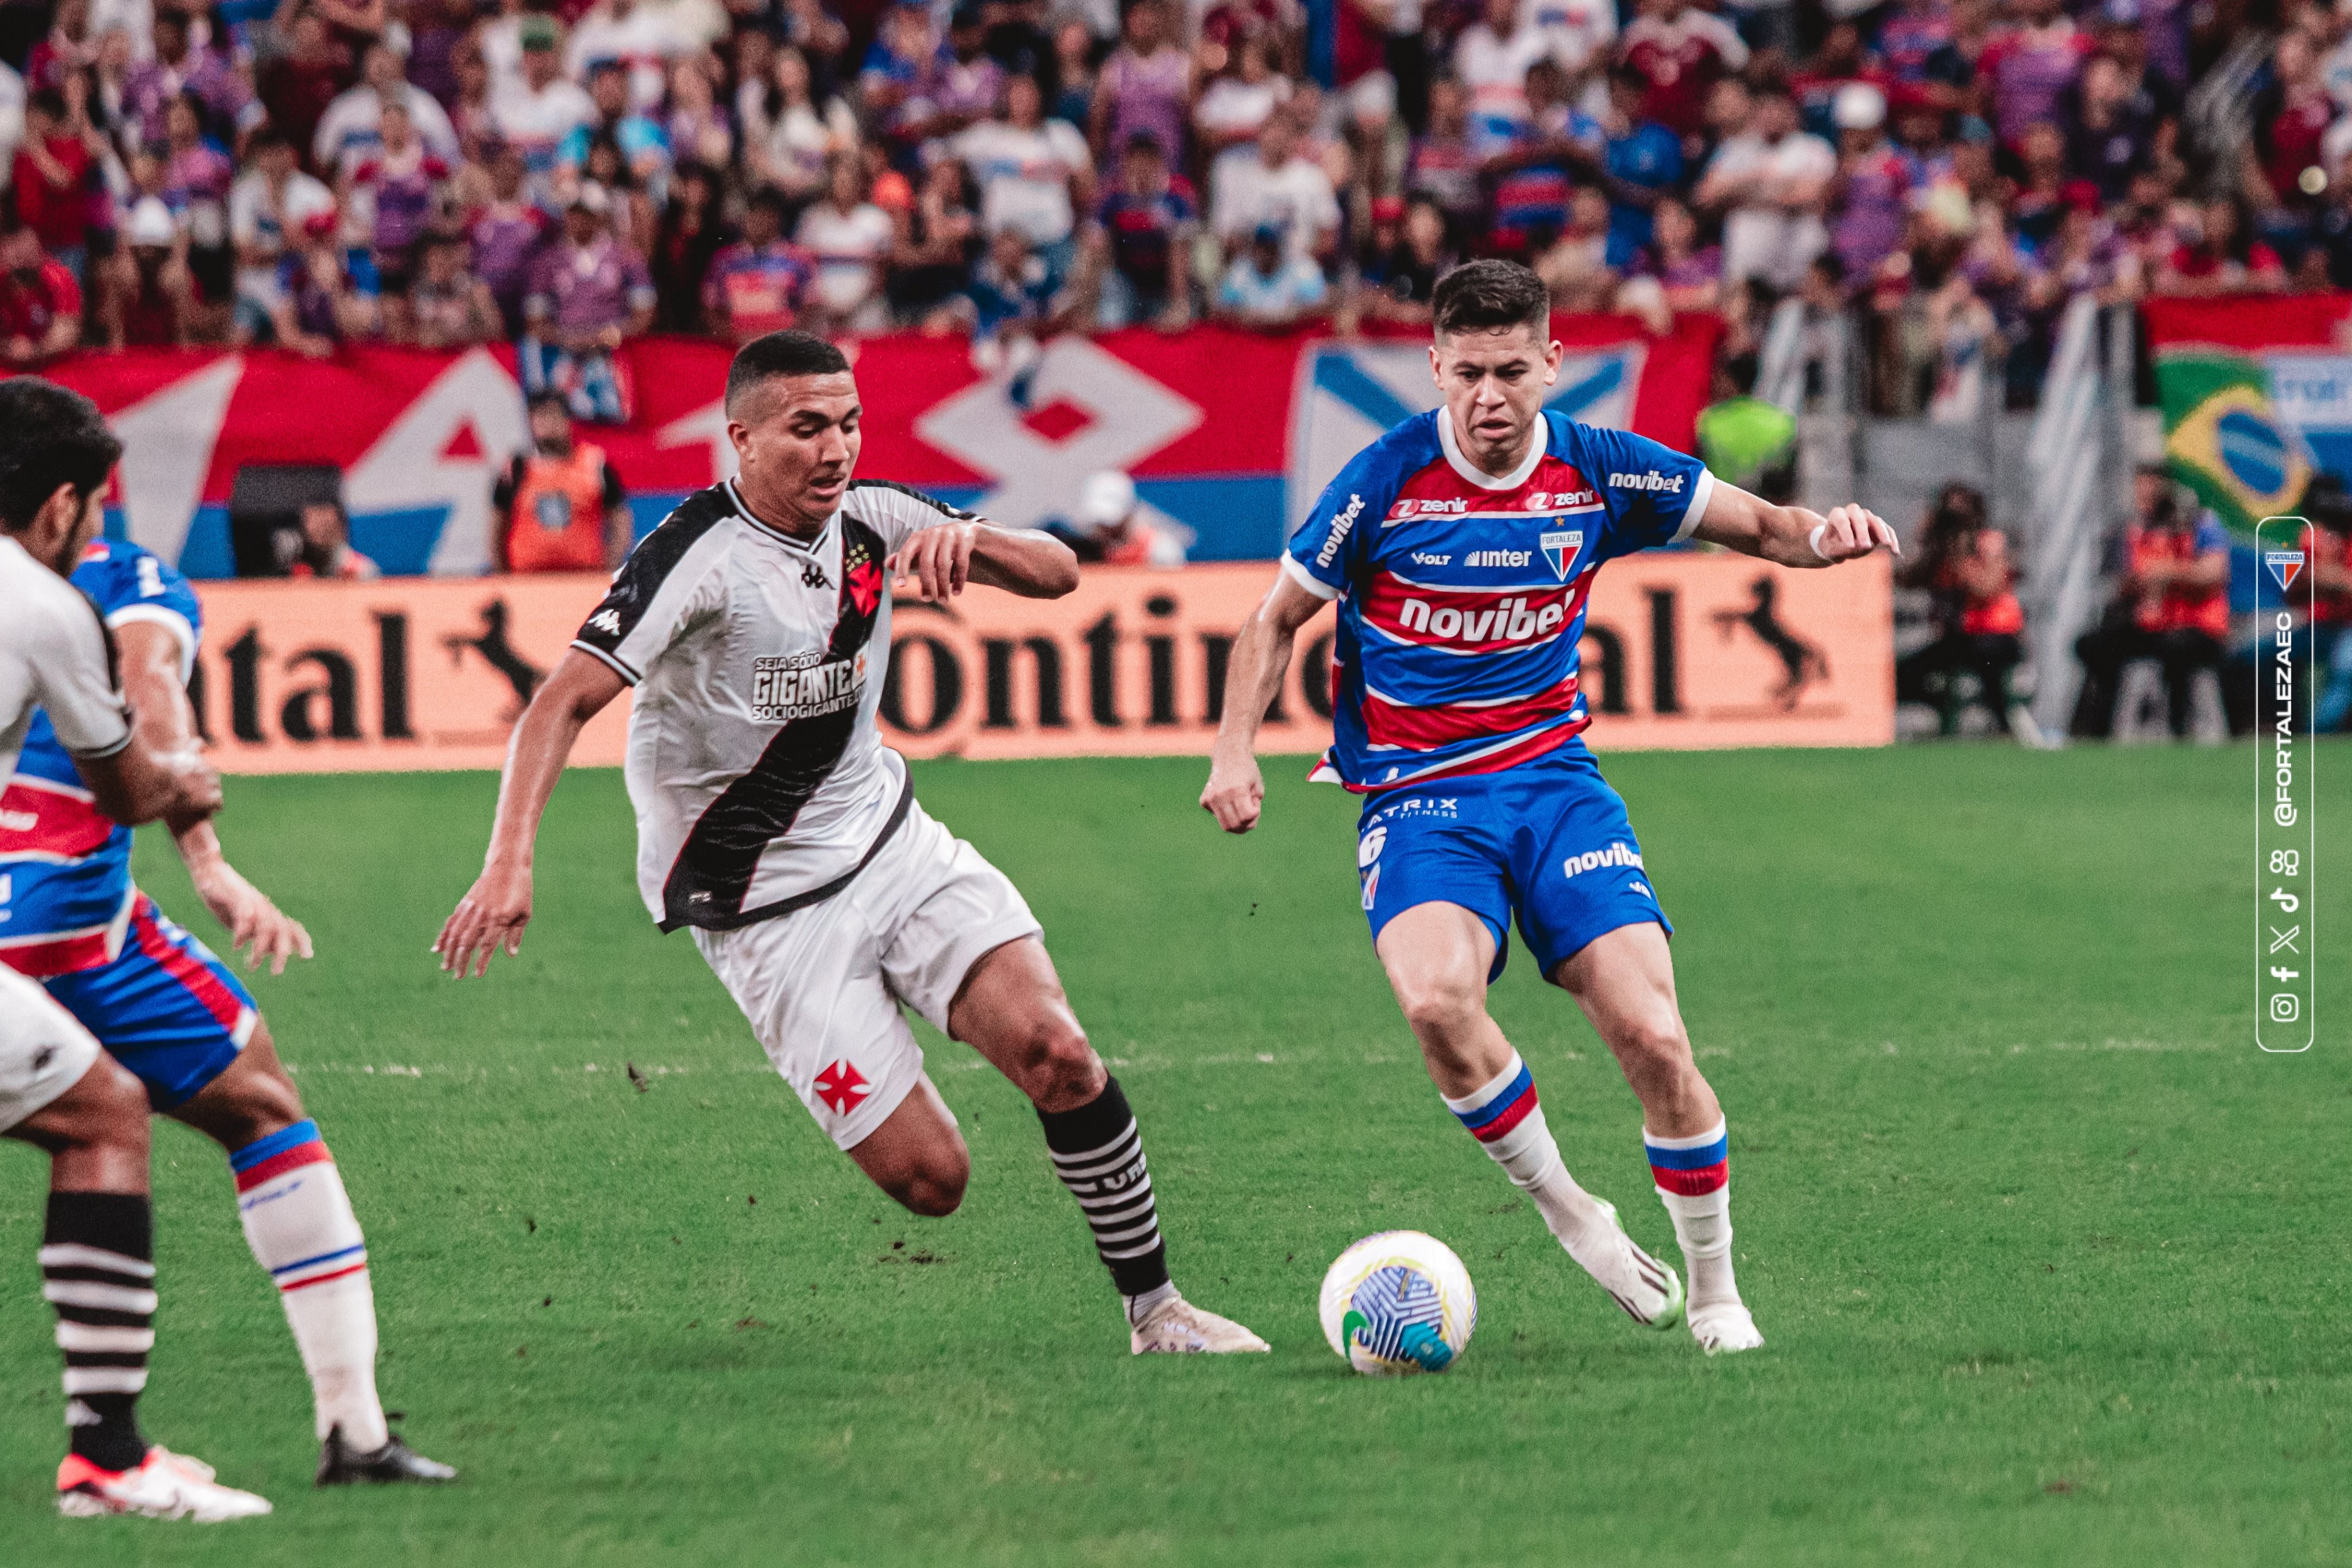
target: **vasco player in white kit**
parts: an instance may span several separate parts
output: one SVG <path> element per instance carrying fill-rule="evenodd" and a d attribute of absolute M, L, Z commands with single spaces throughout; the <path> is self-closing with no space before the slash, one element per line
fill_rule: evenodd
<path fill-rule="evenodd" d="M 546 803 L 583 726 L 627 688 L 635 688 L 625 774 L 638 823 L 637 880 L 647 909 L 665 932 L 686 928 L 745 1014 L 767 1054 L 824 1131 L 877 1185 L 914 1213 L 943 1217 L 960 1206 L 971 1163 L 954 1118 L 929 1079 L 901 1003 L 985 1056 L 1035 1103 L 1056 1174 L 1077 1199 L 1126 1307 L 1134 1353 L 1265 1351 L 1257 1335 L 1184 1301 L 1171 1281 L 1136 1118 L 1075 1019 L 1029 908 L 1008 879 L 916 804 L 905 761 L 880 743 L 874 721 L 887 667 L 892 575 L 940 600 L 974 582 L 1035 598 L 1058 598 L 1076 584 L 1075 558 L 1049 535 L 996 528 L 903 486 L 852 478 L 861 444 L 859 398 L 846 359 L 822 338 L 785 331 L 753 340 L 732 361 L 724 402 L 740 476 L 691 496 L 636 547 L 517 727 L 483 873 L 446 922 L 434 947 L 454 975 L 483 974 L 499 947 L 514 954 L 532 909 L 531 844 Z"/>
<path fill-rule="evenodd" d="M 70 1517 L 131 1513 L 211 1521 L 270 1512 L 264 1499 L 218 1484 L 210 1467 L 144 1440 L 134 1406 L 146 1383 L 157 1300 L 149 1184 L 149 1102 L 140 1081 L 101 1051 L 96 1040 L 37 983 L 0 966 L 0 1135 L 31 1144 L 50 1155 L 51 1184 L 39 1256 L 45 1297 L 58 1312 L 70 1448 L 58 1473 L 58 1509 Z M 0 781 L 12 772 L 36 711 L 45 708 L 100 812 L 126 826 L 163 819 L 183 831 L 212 816 L 222 804 L 217 775 L 194 752 L 157 753 L 135 734 L 117 675 L 111 639 L 93 605 L 67 580 L 97 527 L 107 479 L 122 449 L 88 400 L 34 377 L 0 382 Z"/>

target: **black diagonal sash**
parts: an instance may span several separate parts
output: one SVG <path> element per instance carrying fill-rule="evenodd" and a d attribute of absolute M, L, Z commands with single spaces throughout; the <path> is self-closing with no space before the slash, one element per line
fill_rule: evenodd
<path fill-rule="evenodd" d="M 706 808 L 688 835 L 664 883 L 664 933 L 687 925 L 722 931 L 778 915 L 835 894 L 860 871 L 904 821 L 911 802 L 910 786 L 858 868 L 824 887 L 776 904 L 746 910 L 743 904 L 768 844 L 787 833 L 800 812 L 837 767 L 859 721 L 862 699 L 838 710 L 785 722 L 772 737 L 758 760 Z M 887 585 L 882 575 L 883 542 L 872 528 L 844 514 L 842 570 L 835 626 L 822 658 L 827 664 L 853 658 L 869 643 Z"/>

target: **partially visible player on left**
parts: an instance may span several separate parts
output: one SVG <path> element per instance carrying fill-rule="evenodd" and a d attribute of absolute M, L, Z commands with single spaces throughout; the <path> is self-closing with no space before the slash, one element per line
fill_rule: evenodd
<path fill-rule="evenodd" d="M 452 1480 L 455 1469 L 413 1452 L 388 1427 L 374 1385 L 378 1336 L 364 1239 L 331 1156 L 278 1057 L 253 998 L 230 968 L 131 883 L 131 831 L 103 817 L 45 713 L 36 717 L 0 804 L 0 962 L 40 982 L 146 1089 L 152 1107 L 211 1136 L 228 1152 L 244 1232 L 255 1257 L 277 1285 L 314 1393 L 316 1433 L 323 1448 L 317 1483 Z M 185 686 L 195 661 L 202 611 L 187 581 L 149 551 L 126 541 L 93 539 L 69 579 L 97 606 L 119 649 L 121 679 L 140 738 L 160 753 L 194 749 L 198 740 Z M 311 956 L 309 935 L 226 862 L 212 823 L 200 821 L 173 834 L 197 894 L 250 960 L 281 974 L 289 957 Z"/>

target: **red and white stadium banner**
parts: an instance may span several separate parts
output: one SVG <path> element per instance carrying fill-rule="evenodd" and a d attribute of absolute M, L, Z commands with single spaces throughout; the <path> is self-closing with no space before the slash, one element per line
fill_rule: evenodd
<path fill-rule="evenodd" d="M 367 583 L 201 582 L 206 632 L 194 695 L 216 762 L 229 772 L 496 768 L 525 695 L 553 666 L 606 585 L 599 576 L 385 580 Z M 885 738 L 909 756 L 1205 755 L 1213 735 L 1233 638 L 1272 580 L 1264 562 L 1166 570 L 1094 568 L 1067 599 L 1039 602 L 978 589 L 946 606 L 898 600 L 883 711 Z M 1830 572 L 1790 571 L 1722 554 L 1668 551 L 1616 561 L 1598 574 L 1581 653 L 1596 748 L 1880 745 L 1894 737 L 1890 566 L 1879 557 Z M 1262 744 L 1267 751 L 1308 753 L 1328 744 L 1328 618 L 1310 625 Z M 589 726 L 574 760 L 617 766 L 625 749 L 625 699 Z"/>
<path fill-rule="evenodd" d="M 1267 559 L 1344 460 L 1395 421 L 1435 403 L 1423 339 L 1341 342 L 1200 328 L 1171 337 L 1146 329 L 1054 340 L 1017 403 L 1005 382 L 976 371 L 964 340 L 908 335 L 867 340 L 853 346 L 866 413 L 861 473 L 924 487 L 1016 527 L 1066 516 L 1088 474 L 1116 467 L 1135 476 L 1143 504 L 1194 534 L 1194 559 Z M 488 567 L 490 484 L 527 435 L 511 350 L 503 345 L 458 352 L 350 347 L 320 362 L 278 350 L 216 352 L 144 350 L 73 356 L 43 372 L 91 396 L 127 444 L 110 526 L 197 578 L 231 575 L 226 509 L 239 468 L 254 464 L 331 464 L 342 469 L 355 545 L 394 574 L 477 575 Z M 635 496 L 639 528 L 650 528 L 677 498 L 733 472 L 720 401 L 730 349 L 703 340 L 645 339 L 624 350 L 636 413 L 630 424 L 591 431 Z M 1559 317 L 1553 329 L 1569 351 L 1551 406 L 1586 422 L 1631 429 L 1690 451 L 1720 325 L 1710 316 L 1685 316 L 1659 336 L 1629 317 Z"/>

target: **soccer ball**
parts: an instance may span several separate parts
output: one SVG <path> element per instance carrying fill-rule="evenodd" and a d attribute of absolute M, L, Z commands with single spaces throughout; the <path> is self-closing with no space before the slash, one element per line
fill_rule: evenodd
<path fill-rule="evenodd" d="M 1444 1371 L 1466 1348 L 1475 1326 L 1477 1300 L 1468 1272 L 1455 1253 L 1435 1239 L 1415 1230 L 1375 1233 L 1351 1245 L 1335 1260 L 1323 1280 L 1319 1302 L 1320 1322 L 1332 1350 L 1360 1374 L 1384 1375 Z"/>

